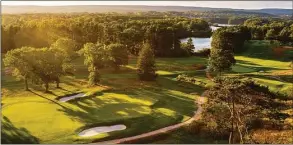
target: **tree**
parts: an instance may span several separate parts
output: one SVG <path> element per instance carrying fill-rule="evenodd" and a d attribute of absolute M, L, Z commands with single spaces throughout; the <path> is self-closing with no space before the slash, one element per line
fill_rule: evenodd
<path fill-rule="evenodd" d="M 59 49 L 54 48 L 50 48 L 48 51 L 52 53 L 54 59 L 52 61 L 51 59 L 53 65 L 52 66 L 54 67 L 52 72 L 53 72 L 51 76 L 52 80 L 55 81 L 57 89 L 58 87 L 59 89 L 60 77 L 62 76 L 69 75 L 73 75 L 73 67 L 69 58 L 68 60 L 68 56 L 69 57 L 67 53 L 64 54 L 64 51 L 63 51 Z"/>
<path fill-rule="evenodd" d="M 208 103 L 204 106 L 205 110 L 203 118 L 205 120 L 214 121 L 213 129 L 221 136 L 229 136 L 229 143 L 244 143 L 245 139 L 249 138 L 247 130 L 248 126 L 247 125 L 257 114 L 257 100 L 256 96 L 261 94 L 259 90 L 262 88 L 250 80 L 241 80 L 241 78 L 233 78 L 226 77 L 222 78 L 214 78 L 215 85 L 208 90 L 206 95 L 209 99 Z"/>
<path fill-rule="evenodd" d="M 224 29 L 220 28 L 214 32 L 212 37 L 213 37 L 211 44 L 212 47 L 208 64 L 209 71 L 219 72 L 221 76 L 221 72 L 225 70 L 230 70 L 232 65 L 234 65 L 236 62 L 233 55 L 233 43 L 232 41 L 233 33 L 229 32 Z"/>
<path fill-rule="evenodd" d="M 29 61 L 33 58 L 30 57 L 30 52 L 35 48 L 29 47 L 21 47 L 23 48 L 19 48 L 11 50 L 6 53 L 3 62 L 4 60 L 4 65 L 13 69 L 13 76 L 15 76 L 19 79 L 20 79 L 24 80 L 25 86 L 25 90 L 29 90 L 28 87 L 28 79 L 32 77 L 33 75 L 32 68 L 33 70 L 32 65 Z"/>
<path fill-rule="evenodd" d="M 60 49 L 48 48 L 37 48 L 39 49 L 35 49 L 31 52 L 30 57 L 32 58 L 30 63 L 33 67 L 32 71 L 35 77 L 36 77 L 35 80 L 39 80 L 43 83 L 45 87 L 45 91 L 48 92 L 49 90 L 49 83 L 53 83 L 54 82 L 56 83 L 56 87 L 59 87 L 60 79 L 61 76 L 69 74 L 72 74 L 72 66 L 66 59 L 66 55 Z"/>
<path fill-rule="evenodd" d="M 278 32 L 274 29 L 269 29 L 266 34 L 265 39 L 268 40 L 276 40 L 278 35 Z"/>
<path fill-rule="evenodd" d="M 193 53 L 195 48 L 193 44 L 193 42 L 191 38 L 190 37 L 187 41 L 187 52 L 188 50 L 189 54 L 192 54 Z"/>
<path fill-rule="evenodd" d="M 155 62 L 154 53 L 149 44 L 150 43 L 145 43 L 140 53 L 139 54 L 137 65 L 138 69 L 138 74 L 140 79 L 142 80 L 149 81 L 154 80 L 157 76 L 157 74 L 155 72 Z"/>
<path fill-rule="evenodd" d="M 110 55 L 108 50 L 107 50 L 105 45 L 98 43 L 97 44 L 91 43 L 86 43 L 83 48 L 78 53 L 84 56 L 84 64 L 88 66 L 88 70 L 90 73 L 88 78 L 89 78 L 88 84 L 91 85 L 95 85 L 100 81 L 100 77 L 99 70 L 109 64 L 110 59 Z"/>
<path fill-rule="evenodd" d="M 191 38 L 189 38 L 185 44 L 184 42 L 182 43 L 181 41 L 180 45 L 181 49 L 185 50 L 187 55 L 190 56 L 194 53 L 195 46 L 194 48 L 193 42 Z"/>
<path fill-rule="evenodd" d="M 279 34 L 278 38 L 279 37 L 278 39 L 281 41 L 287 43 L 285 42 L 290 42 L 290 36 L 289 38 L 291 31 L 290 33 L 290 28 L 288 27 L 284 27 Z"/>
<path fill-rule="evenodd" d="M 137 56 L 139 52 L 140 47 L 141 49 L 141 44 L 143 37 L 143 33 L 140 33 L 139 29 L 137 27 L 136 29 L 131 27 L 131 28 L 124 29 L 122 33 L 121 34 L 120 39 L 121 43 L 126 45 L 127 48 L 130 53 Z"/>
<path fill-rule="evenodd" d="M 52 48 L 61 50 L 65 54 L 68 59 L 71 59 L 76 56 L 77 46 L 76 42 L 74 40 L 66 38 L 59 38 L 56 42 L 51 45 L 51 49 Z"/>
<path fill-rule="evenodd" d="M 124 45 L 120 44 L 111 44 L 107 46 L 109 50 L 111 58 L 112 67 L 113 65 L 116 71 L 119 70 L 121 65 L 125 65 L 128 64 L 128 54 L 127 49 Z"/>
<path fill-rule="evenodd" d="M 244 43 L 246 40 L 250 40 L 251 38 L 251 34 L 248 28 L 244 26 L 230 26 L 232 27 L 227 27 L 225 28 L 227 32 L 231 34 L 231 38 L 230 35 L 228 39 L 230 39 L 229 43 L 231 44 L 231 47 L 234 53 L 239 53 L 244 51 Z"/>
<path fill-rule="evenodd" d="M 23 47 L 21 48 L 12 50 L 8 52 L 5 56 L 4 62 L 5 66 L 12 67 L 14 71 L 13 75 L 25 81 L 25 89 L 28 90 L 28 79 L 31 79 L 35 83 L 42 82 L 45 86 L 46 92 L 48 92 L 49 87 L 49 83 L 56 82 L 58 88 L 60 81 L 60 76 L 69 74 L 72 72 L 71 68 L 72 68 L 71 64 L 67 61 L 63 51 L 59 50 L 60 49 L 44 48 Z"/>

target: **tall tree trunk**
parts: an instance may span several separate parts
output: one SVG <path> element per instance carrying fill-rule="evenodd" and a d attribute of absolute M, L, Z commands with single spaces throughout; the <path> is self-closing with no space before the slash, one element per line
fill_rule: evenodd
<path fill-rule="evenodd" d="M 240 139 L 240 144 L 243 144 L 243 137 L 238 121 L 236 124 L 236 128 L 237 127 Z"/>
<path fill-rule="evenodd" d="M 231 142 L 232 136 L 232 132 L 231 130 L 229 137 L 229 144 L 232 144 L 232 140 Z"/>
<path fill-rule="evenodd" d="M 59 83 L 60 85 L 60 80 L 61 79 L 57 78 L 56 83 L 56 88 L 60 88 Z"/>
<path fill-rule="evenodd" d="M 95 67 L 93 67 L 90 71 L 89 78 L 88 76 L 89 79 L 88 84 L 91 86 L 95 85 L 100 81 L 99 70 Z"/>
<path fill-rule="evenodd" d="M 26 77 L 25 77 L 24 81 L 25 85 L 25 90 L 28 91 L 29 90 L 28 87 L 28 81 Z"/>
<path fill-rule="evenodd" d="M 234 97 L 232 94 L 232 132 L 231 136 L 232 144 L 234 144 L 234 118 L 235 114 L 234 107 L 235 109 L 234 102 Z"/>
<path fill-rule="evenodd" d="M 49 83 L 45 83 L 45 91 L 46 93 L 49 92 Z"/>

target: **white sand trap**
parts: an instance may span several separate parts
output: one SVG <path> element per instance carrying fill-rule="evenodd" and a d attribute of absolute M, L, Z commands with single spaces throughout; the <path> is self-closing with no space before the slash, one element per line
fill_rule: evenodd
<path fill-rule="evenodd" d="M 124 125 L 114 125 L 112 126 L 108 126 L 96 127 L 88 129 L 85 130 L 79 133 L 78 135 L 83 137 L 87 137 L 94 136 L 99 134 L 104 133 L 115 131 L 124 130 L 126 129 L 126 126 Z"/>
<path fill-rule="evenodd" d="M 83 93 L 80 93 L 72 96 L 66 97 L 64 97 L 60 99 L 58 100 L 62 102 L 67 102 L 67 101 L 77 98 L 84 97 L 87 95 Z"/>

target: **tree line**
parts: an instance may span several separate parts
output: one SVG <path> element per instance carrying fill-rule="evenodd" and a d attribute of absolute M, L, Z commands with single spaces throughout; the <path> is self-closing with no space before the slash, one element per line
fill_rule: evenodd
<path fill-rule="evenodd" d="M 215 72 L 221 73 L 226 70 L 230 70 L 232 66 L 236 63 L 234 56 L 235 53 L 240 53 L 245 51 L 244 43 L 248 40 L 277 40 L 282 43 L 292 45 L 293 39 L 293 20 L 275 20 L 267 19 L 253 18 L 245 21 L 244 25 L 240 25 L 228 27 L 224 27 L 220 28 L 213 32 L 211 46 L 209 61 L 209 70 Z"/>
<path fill-rule="evenodd" d="M 211 30 L 208 23 L 201 19 L 192 19 L 180 17 L 156 16 L 152 16 L 132 14 L 127 15 L 114 13 L 104 14 L 89 14 L 86 13 L 82 14 L 33 14 L 11 15 L 3 15 L 3 26 L 1 27 L 3 36 L 1 39 L 2 43 L 2 54 L 13 49 L 27 46 L 39 48 L 44 47 L 48 47 L 60 38 L 66 38 L 71 39 L 77 43 L 77 49 L 81 49 L 83 45 L 89 42 L 94 43 L 102 43 L 107 45 L 113 43 L 119 43 L 126 46 L 129 53 L 134 55 L 138 55 L 143 43 L 148 40 L 156 56 L 166 57 L 173 56 L 183 56 L 188 54 L 185 50 L 180 48 L 180 43 L 179 39 L 193 36 L 204 37 L 209 37 L 211 34 Z"/>
<path fill-rule="evenodd" d="M 249 19 L 244 22 L 244 26 L 246 26 L 250 29 L 253 41 L 254 40 L 278 40 L 282 42 L 283 43 L 293 42 L 293 21 L 291 20 L 274 20 L 270 19 L 252 18 L 254 19 Z"/>

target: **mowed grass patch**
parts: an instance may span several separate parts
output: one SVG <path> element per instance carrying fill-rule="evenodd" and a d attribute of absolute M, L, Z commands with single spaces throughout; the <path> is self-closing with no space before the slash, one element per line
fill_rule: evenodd
<path fill-rule="evenodd" d="M 156 58 L 156 66 L 159 74 L 165 75 L 163 74 L 177 73 L 181 73 L 185 71 L 194 71 L 197 69 L 193 66 L 196 65 L 200 64 L 205 65 L 207 65 L 207 58 L 198 57 L 194 56 L 190 56 L 192 57 L 174 58 Z M 128 67 L 134 69 L 136 68 L 136 63 L 137 59 L 135 58 L 131 58 L 133 59 L 130 59 Z"/>
<path fill-rule="evenodd" d="M 101 82 L 99 86 L 91 87 L 87 87 L 87 67 L 83 65 L 82 59 L 79 58 L 75 60 L 75 72 L 76 76 L 70 76 L 62 77 L 60 87 L 62 88 L 55 88 L 55 84 L 50 84 L 50 89 L 51 93 L 43 93 L 44 89 L 40 86 L 29 84 L 30 91 L 23 91 L 24 85 L 22 81 L 19 81 L 8 75 L 3 75 L 5 80 L 2 84 L 2 114 L 9 119 L 10 124 L 15 127 L 12 129 L 4 129 L 3 136 L 8 135 L 11 143 L 18 139 L 13 134 L 17 129 L 22 128 L 26 130 L 29 138 L 35 137 L 41 143 L 89 143 L 91 142 L 130 136 L 150 131 L 181 122 L 191 117 L 196 109 L 195 100 L 199 95 L 190 94 L 194 92 L 201 94 L 204 89 L 198 85 L 182 86 L 174 79 L 177 75 L 172 73 L 159 76 L 155 82 L 143 82 L 138 80 L 135 68 L 122 67 L 120 72 L 116 72 L 110 69 L 105 69 L 101 71 Z M 82 129 L 87 129 L 91 127 L 96 127 L 100 125 L 114 125 L 121 122 L 127 126 L 126 130 L 102 134 L 95 136 L 86 138 L 77 136 Z M 68 95 L 79 92 L 87 93 L 88 97 L 80 98 L 62 103 L 57 100 L 62 96 Z M 180 57 L 180 61 L 184 60 Z M 196 63 L 196 60 L 191 63 Z M 180 65 L 184 65 L 184 62 Z M 174 60 L 175 58 L 169 59 Z"/>

